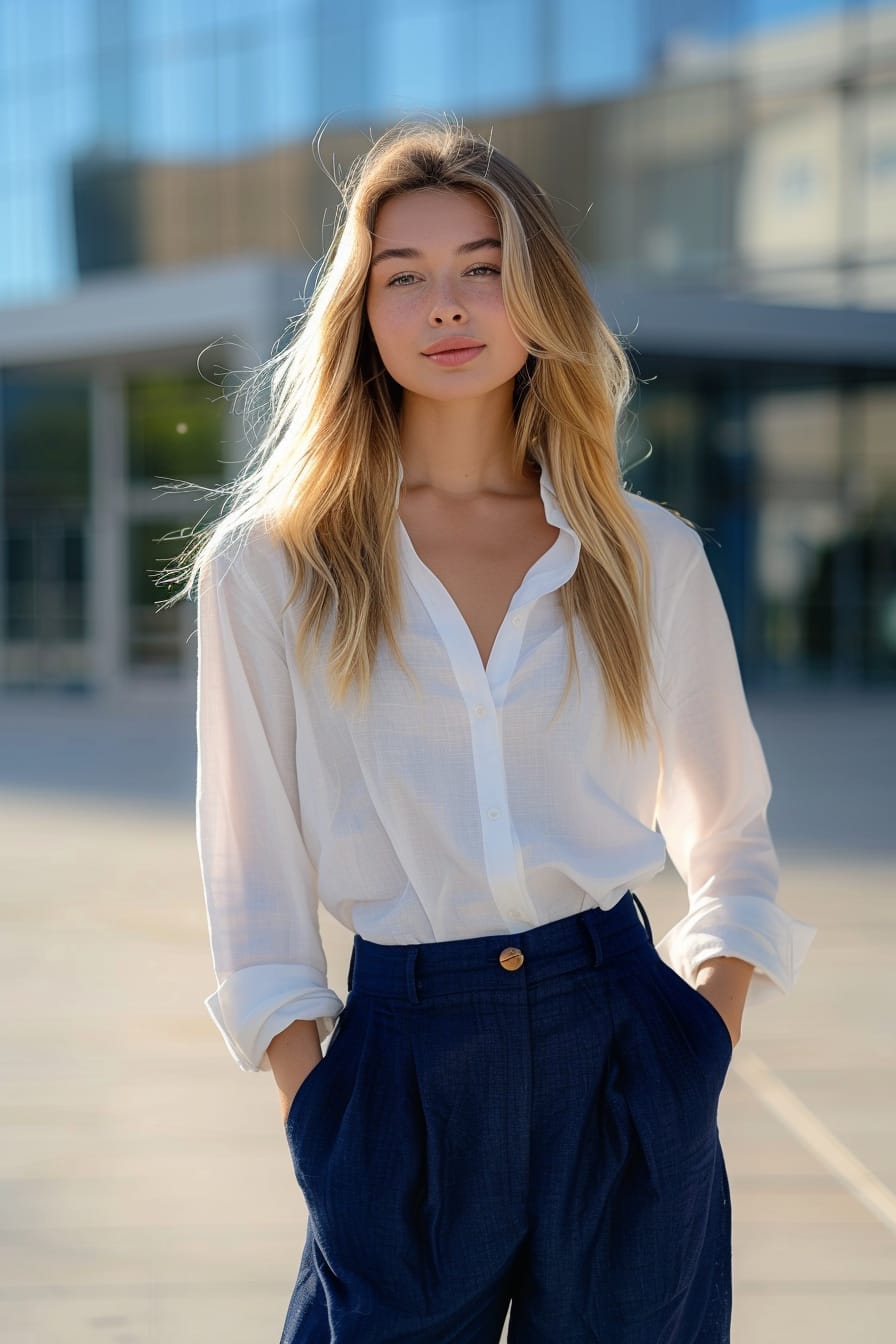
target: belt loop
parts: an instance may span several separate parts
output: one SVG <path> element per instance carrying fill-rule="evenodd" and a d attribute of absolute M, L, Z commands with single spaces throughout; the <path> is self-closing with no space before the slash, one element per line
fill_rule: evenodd
<path fill-rule="evenodd" d="M 638 897 L 634 892 L 629 892 L 642 917 L 642 921 L 644 925 L 649 941 L 653 944 L 653 937 L 650 922 L 645 909 Z"/>
<path fill-rule="evenodd" d="M 406 975 L 408 996 L 411 1003 L 419 1003 L 419 998 L 415 971 L 418 952 L 417 946 L 413 946 L 408 949 L 406 964 Z"/>
<path fill-rule="evenodd" d="M 593 965 L 600 966 L 604 958 L 601 940 L 593 924 L 592 920 L 588 918 L 588 914 L 596 914 L 596 907 L 595 910 L 587 912 L 582 922 L 592 943 L 594 956 Z"/>
<path fill-rule="evenodd" d="M 355 958 L 357 943 L 353 940 L 352 950 L 348 969 L 347 980 L 347 986 L 349 993 L 353 985 L 355 962 Z"/>

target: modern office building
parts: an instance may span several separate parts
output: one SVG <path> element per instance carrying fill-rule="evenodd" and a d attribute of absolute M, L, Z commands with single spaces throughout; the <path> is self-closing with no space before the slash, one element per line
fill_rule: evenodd
<path fill-rule="evenodd" d="M 379 130 L 402 116 L 451 111 L 522 163 L 555 200 L 607 320 L 625 336 L 640 383 L 625 429 L 624 459 L 631 488 L 669 503 L 704 527 L 748 682 L 896 681 L 896 4 L 782 0 L 631 0 L 456 0 L 40 0 L 0 2 L 0 684 L 117 690 L 150 682 L 187 688 L 192 680 L 194 610 L 186 604 L 160 614 L 152 574 L 178 546 L 159 540 L 201 516 L 202 496 L 174 488 L 177 480 L 208 487 L 235 471 L 247 448 L 227 395 L 280 338 L 329 239 L 339 197 L 327 174 L 346 169 Z"/>

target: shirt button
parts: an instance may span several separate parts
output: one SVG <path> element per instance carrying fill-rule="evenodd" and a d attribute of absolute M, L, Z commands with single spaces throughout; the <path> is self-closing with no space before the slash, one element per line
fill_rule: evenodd
<path fill-rule="evenodd" d="M 514 909 L 509 910 L 509 914 L 512 919 L 519 920 L 523 918 L 521 911 Z"/>
<path fill-rule="evenodd" d="M 497 819 L 500 815 L 500 811 L 496 808 L 492 808 L 488 810 L 488 815 L 490 819 Z"/>
<path fill-rule="evenodd" d="M 487 713 L 486 706 L 482 704 L 475 705 L 475 713 L 477 717 L 482 717 Z"/>
<path fill-rule="evenodd" d="M 517 627 L 521 625 L 523 619 L 521 615 L 517 614 L 512 617 L 512 624 Z"/>

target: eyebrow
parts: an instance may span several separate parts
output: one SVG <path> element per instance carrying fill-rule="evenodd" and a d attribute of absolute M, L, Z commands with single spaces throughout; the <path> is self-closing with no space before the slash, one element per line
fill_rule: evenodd
<path fill-rule="evenodd" d="M 389 259 L 417 259 L 422 255 L 418 249 L 409 248 L 394 248 L 383 250 L 374 256 L 371 263 L 371 267 L 382 261 Z M 487 248 L 496 249 L 501 249 L 502 245 L 499 239 L 492 237 L 486 237 L 463 244 L 457 249 L 456 255 L 463 255 Z"/>

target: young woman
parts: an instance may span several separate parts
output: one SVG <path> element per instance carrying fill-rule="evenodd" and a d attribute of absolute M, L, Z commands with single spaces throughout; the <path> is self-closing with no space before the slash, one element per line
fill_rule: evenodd
<path fill-rule="evenodd" d="M 727 618 L 698 533 L 673 513 L 624 489 L 615 434 L 632 382 L 624 352 L 600 317 L 544 191 L 486 141 L 449 122 L 401 124 L 380 139 L 346 177 L 341 224 L 295 338 L 273 361 L 268 432 L 236 483 L 230 508 L 192 559 L 199 581 L 198 836 L 217 988 L 206 1003 L 241 1069 L 274 1072 L 294 1171 L 308 1207 L 308 1235 L 280 1344 L 497 1344 L 509 1303 L 511 1344 L 721 1344 L 730 1337 L 731 1267 L 729 1196 L 716 1110 L 746 1001 L 789 990 L 815 931 L 778 906 L 776 859 L 765 818 L 771 785 L 745 700 Z M 663 868 L 666 848 L 688 885 L 689 911 L 656 946 L 634 888 Z M 345 1003 L 329 988 L 318 923 L 319 901 L 355 934 Z"/>

